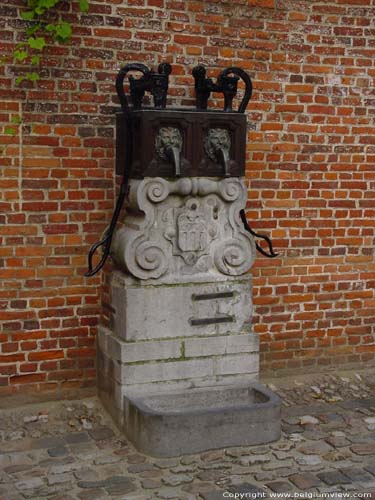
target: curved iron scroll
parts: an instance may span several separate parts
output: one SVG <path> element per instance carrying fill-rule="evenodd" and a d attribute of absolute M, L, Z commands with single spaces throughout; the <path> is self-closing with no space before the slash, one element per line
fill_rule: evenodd
<path fill-rule="evenodd" d="M 86 277 L 90 277 L 96 274 L 104 265 L 109 255 L 114 231 L 125 199 L 127 195 L 130 175 L 130 169 L 132 154 L 132 125 L 129 112 L 127 110 L 126 115 L 127 127 L 126 127 L 128 136 L 127 138 L 126 163 L 126 167 L 124 171 L 123 178 L 121 183 L 120 190 L 110 224 L 108 228 L 105 232 L 103 238 L 91 246 L 88 256 L 88 270 L 85 274 Z M 93 259 L 95 252 L 102 246 L 104 247 L 103 254 L 98 264 L 93 269 Z"/>
<path fill-rule="evenodd" d="M 242 221 L 244 225 L 245 230 L 247 231 L 254 236 L 258 238 L 264 239 L 267 243 L 269 248 L 269 253 L 266 252 L 261 246 L 256 243 L 255 242 L 256 248 L 260 253 L 266 257 L 271 258 L 277 257 L 279 254 L 274 252 L 272 243 L 269 237 L 257 233 L 249 226 L 244 209 L 243 209 L 241 210 L 240 211 L 240 216 Z"/>
<path fill-rule="evenodd" d="M 237 93 L 238 80 L 241 79 L 245 84 L 245 91 L 244 96 L 237 110 L 238 113 L 244 113 L 252 94 L 252 83 L 249 75 L 242 69 L 238 67 L 229 67 L 224 70 L 218 75 L 216 84 L 211 78 L 206 78 L 206 68 L 202 65 L 194 66 L 192 73 L 195 80 L 196 103 L 196 107 L 198 111 L 206 110 L 211 92 L 218 92 L 224 94 L 224 112 L 233 112 L 232 106 L 233 100 Z"/>

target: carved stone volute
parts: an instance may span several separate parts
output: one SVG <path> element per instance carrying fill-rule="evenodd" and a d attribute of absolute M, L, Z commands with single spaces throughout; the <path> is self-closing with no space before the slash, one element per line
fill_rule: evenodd
<path fill-rule="evenodd" d="M 246 273 L 252 265 L 255 257 L 255 247 L 252 236 L 243 229 L 238 213 L 246 204 L 246 189 L 241 179 L 184 178 L 172 181 L 162 178 L 146 178 L 142 180 L 131 180 L 129 196 L 130 209 L 125 220 L 125 225 L 116 232 L 112 247 L 112 256 L 121 269 L 131 274 L 136 279 L 163 282 L 179 282 L 223 279 L 224 275 L 228 277 L 237 277 Z"/>

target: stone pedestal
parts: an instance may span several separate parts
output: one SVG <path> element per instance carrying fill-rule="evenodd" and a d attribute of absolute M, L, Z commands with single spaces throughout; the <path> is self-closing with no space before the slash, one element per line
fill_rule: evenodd
<path fill-rule="evenodd" d="M 153 455 L 153 450 L 142 446 L 142 428 L 135 430 L 134 422 L 143 422 L 142 418 L 131 418 L 140 411 L 135 402 L 142 396 L 142 408 L 152 395 L 157 416 L 161 406 L 155 403 L 155 398 L 174 392 L 176 401 L 191 401 L 188 405 L 180 404 L 179 414 L 185 416 L 189 406 L 196 405 L 195 399 L 202 400 L 202 389 L 239 389 L 239 395 L 258 379 L 258 337 L 251 333 L 252 302 L 251 297 L 251 277 L 247 272 L 254 261 L 255 247 L 252 237 L 244 230 L 238 212 L 246 205 L 247 193 L 243 181 L 236 178 L 183 178 L 171 181 L 161 178 L 146 178 L 142 180 L 131 180 L 125 225 L 118 230 L 113 241 L 112 254 L 120 269 L 112 275 L 110 291 L 112 316 L 110 329 L 100 328 L 98 339 L 98 374 L 100 395 L 115 419 L 131 440 Z M 154 448 L 154 453 L 166 456 L 185 452 L 182 445 L 170 450 L 162 446 Z M 203 449 L 219 447 L 224 441 L 208 444 L 206 439 Z M 190 452 L 201 450 L 198 436 L 196 447 L 189 447 Z M 272 438 L 279 432 L 273 428 Z M 247 395 L 246 402 L 255 399 Z M 167 428 L 156 432 L 168 433 Z"/>

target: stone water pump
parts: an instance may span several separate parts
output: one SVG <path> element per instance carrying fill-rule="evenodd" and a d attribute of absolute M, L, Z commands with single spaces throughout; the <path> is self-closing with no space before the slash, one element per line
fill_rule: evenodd
<path fill-rule="evenodd" d="M 99 271 L 109 253 L 117 265 L 110 282 L 111 327 L 100 327 L 98 337 L 98 380 L 100 396 L 119 426 L 139 450 L 155 456 L 173 456 L 216 448 L 263 443 L 277 439 L 280 432 L 278 397 L 257 382 L 259 358 L 258 337 L 251 332 L 252 300 L 250 269 L 255 259 L 256 249 L 266 253 L 255 241 L 256 234 L 248 226 L 244 211 L 248 194 L 245 184 L 246 117 L 244 113 L 252 92 L 251 79 L 241 68 L 231 67 L 221 72 L 215 82 L 207 76 L 203 65 L 193 68 L 197 108 L 166 108 L 168 82 L 172 67 L 164 62 L 154 72 L 142 64 L 128 64 L 118 74 L 116 85 L 122 109 L 117 115 L 117 138 L 116 169 L 124 176 L 119 197 L 111 223 L 102 240 L 93 246 L 89 255 L 89 276 Z M 221 93 L 224 97 L 224 110 L 207 110 L 211 92 Z M 240 79 L 246 87 L 237 111 L 232 110 Z M 92 265 L 93 254 L 101 246 L 105 247 L 102 258 L 94 269 Z M 116 223 L 126 198 L 126 213 L 120 224 Z M 153 106 L 143 106 L 146 95 L 152 95 Z M 124 90 L 125 79 L 131 95 L 129 99 Z M 268 238 L 271 256 L 275 256 Z"/>

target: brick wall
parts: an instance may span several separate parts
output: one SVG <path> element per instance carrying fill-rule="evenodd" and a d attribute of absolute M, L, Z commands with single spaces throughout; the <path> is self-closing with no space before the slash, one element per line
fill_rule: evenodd
<path fill-rule="evenodd" d="M 337 366 L 374 360 L 375 288 L 374 234 L 375 222 L 375 31 L 373 25 L 375 6 L 373 0 L 340 0 L 321 2 L 310 0 L 230 0 L 202 1 L 146 0 L 91 0 L 89 14 L 80 14 L 74 2 L 65 1 L 60 5 L 75 28 L 71 45 L 48 48 L 43 55 L 39 82 L 15 86 L 14 79 L 21 69 L 7 63 L 0 67 L 1 177 L 0 317 L 0 395 L 95 386 L 95 339 L 106 275 L 84 278 L 87 248 L 100 237 L 111 217 L 115 193 L 114 164 L 114 112 L 119 108 L 113 84 L 119 67 L 132 60 L 154 66 L 163 61 L 172 62 L 174 69 L 171 90 L 174 104 L 191 104 L 193 81 L 189 74 L 193 66 L 203 62 L 215 76 L 221 68 L 236 64 L 249 71 L 255 88 L 248 112 L 247 172 L 249 181 L 248 217 L 253 228 L 272 237 L 279 257 L 271 261 L 259 255 L 254 270 L 255 330 L 261 337 L 263 370 L 320 369 L 320 365 Z M 21 41 L 19 12 L 24 0 L 2 0 L 0 7 L 1 53 L 10 54 L 15 43 Z M 16 115 L 22 116 L 22 125 L 14 125 L 14 135 L 4 134 L 4 126 Z"/>

